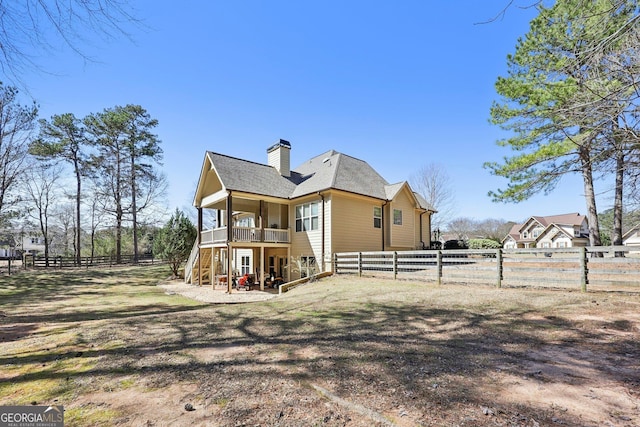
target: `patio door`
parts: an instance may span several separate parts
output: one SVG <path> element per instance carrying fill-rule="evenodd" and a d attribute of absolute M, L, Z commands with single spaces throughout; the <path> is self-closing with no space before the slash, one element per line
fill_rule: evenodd
<path fill-rule="evenodd" d="M 269 276 L 274 277 L 279 277 L 283 278 L 283 280 L 287 281 L 286 273 L 286 257 L 273 255 L 268 257 L 268 272 Z"/>

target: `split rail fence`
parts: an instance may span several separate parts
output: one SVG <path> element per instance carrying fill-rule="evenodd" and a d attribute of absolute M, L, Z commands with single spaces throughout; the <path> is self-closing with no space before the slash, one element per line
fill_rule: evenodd
<path fill-rule="evenodd" d="M 151 254 L 138 255 L 138 260 L 135 260 L 133 255 L 122 255 L 119 263 L 114 256 L 81 257 L 81 262 L 79 266 L 75 257 L 70 257 L 52 256 L 47 259 L 42 256 L 25 255 L 23 259 L 6 259 L 0 260 L 0 275 L 10 275 L 28 269 L 53 269 L 110 267 L 116 265 L 151 264 L 159 262 L 159 259 L 154 259 Z"/>
<path fill-rule="evenodd" d="M 640 247 L 625 246 L 612 247 L 509 249 L 471 250 L 434 250 L 336 253 L 333 260 L 335 274 L 356 274 L 360 276 L 369 276 L 430 281 L 439 284 L 450 283 L 481 284 L 499 287 L 543 287 L 583 290 L 640 291 Z"/>

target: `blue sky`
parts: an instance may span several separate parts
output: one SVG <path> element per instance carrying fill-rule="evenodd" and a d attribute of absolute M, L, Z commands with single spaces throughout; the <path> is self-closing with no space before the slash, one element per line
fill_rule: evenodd
<path fill-rule="evenodd" d="M 292 142 L 291 162 L 294 166 L 331 149 L 365 160 L 391 183 L 407 180 L 422 166 L 434 162 L 445 167 L 452 180 L 457 216 L 520 221 L 530 216 L 586 211 L 580 177 L 569 177 L 549 196 L 541 195 L 521 204 L 493 204 L 486 192 L 507 186 L 504 179 L 493 177 L 481 164 L 498 160 L 511 153 L 495 144 L 502 131 L 488 123 L 490 105 L 497 97 L 493 88 L 497 77 L 506 73 L 506 55 L 513 52 L 518 38 L 525 34 L 536 10 L 524 8 L 533 2 L 516 0 L 503 17 L 490 23 L 478 24 L 497 16 L 510 1 L 324 1 L 320 2 L 268 1 L 187 1 L 178 3 L 144 0 L 133 3 L 145 26 L 128 28 L 133 39 L 88 39 L 83 48 L 95 61 L 87 62 L 65 49 L 50 50 L 35 60 L 52 73 L 35 72 L 21 76 L 41 108 L 41 117 L 70 112 L 79 117 L 117 105 L 140 104 L 161 123 L 157 129 L 164 151 L 163 168 L 169 180 L 168 210 L 190 208 L 194 189 L 206 150 L 266 163 L 266 149 L 280 138 Z M 610 202 L 604 194 L 598 207 L 603 210 Z"/>

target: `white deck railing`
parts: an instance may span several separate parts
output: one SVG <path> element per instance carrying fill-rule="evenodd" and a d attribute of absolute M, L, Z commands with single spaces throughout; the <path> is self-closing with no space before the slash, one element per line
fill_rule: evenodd
<path fill-rule="evenodd" d="M 252 227 L 233 227 L 232 237 L 232 241 L 237 242 L 257 242 L 280 243 L 289 243 L 289 229 L 281 229 L 267 228 L 263 229 Z M 227 240 L 227 226 L 218 228 L 202 231 L 202 244 L 208 244 L 225 243 Z"/>

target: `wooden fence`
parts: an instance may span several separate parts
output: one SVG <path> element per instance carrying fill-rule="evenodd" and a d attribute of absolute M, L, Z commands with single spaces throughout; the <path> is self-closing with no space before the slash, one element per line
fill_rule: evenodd
<path fill-rule="evenodd" d="M 117 265 L 128 265 L 140 263 L 154 263 L 154 257 L 150 254 L 139 255 L 137 262 L 134 258 L 134 255 L 121 255 L 119 263 L 114 256 L 81 257 L 79 266 L 75 257 L 65 257 L 59 256 L 53 257 L 49 257 L 48 260 L 43 256 L 26 255 L 23 261 L 25 268 L 50 268 L 54 269 L 59 268 L 86 267 L 84 268 L 95 267 L 107 267 Z"/>
<path fill-rule="evenodd" d="M 337 274 L 356 274 L 360 276 L 376 276 L 429 281 L 439 284 L 448 283 L 485 284 L 501 287 L 547 287 L 586 290 L 625 290 L 640 291 L 640 247 L 617 246 L 612 247 L 563 248 L 555 249 L 441 250 L 400 251 L 396 252 L 352 252 L 335 254 L 333 270 Z"/>

